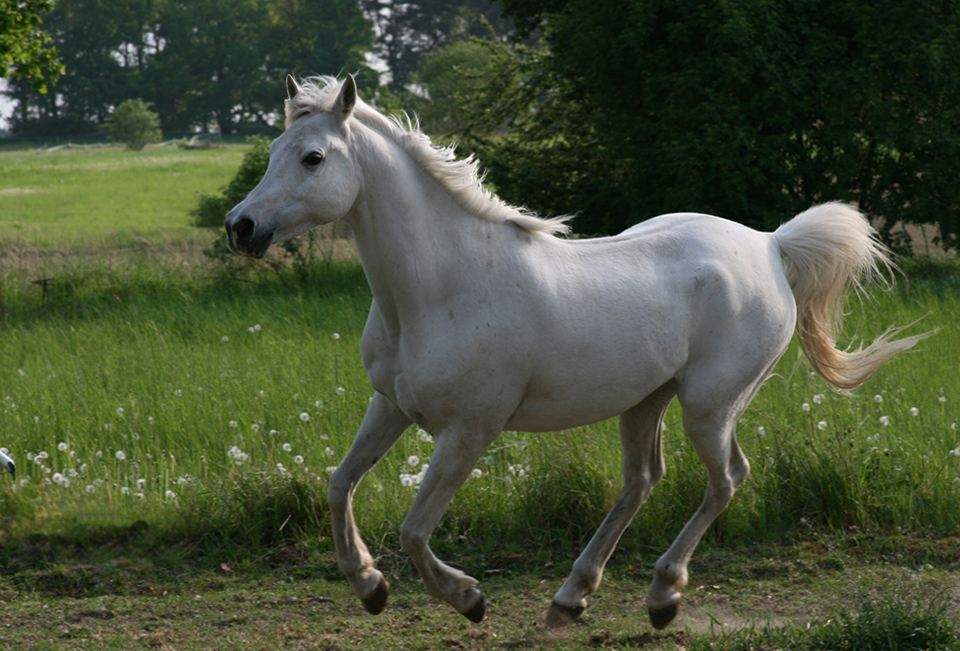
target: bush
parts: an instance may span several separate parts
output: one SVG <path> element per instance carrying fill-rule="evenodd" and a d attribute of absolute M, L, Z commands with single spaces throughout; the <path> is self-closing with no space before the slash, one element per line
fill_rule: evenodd
<path fill-rule="evenodd" d="M 223 187 L 217 195 L 201 194 L 197 207 L 190 212 L 196 227 L 221 229 L 223 226 L 224 219 L 228 211 L 245 198 L 250 191 L 260 182 L 267 168 L 269 160 L 269 139 L 263 136 L 254 136 L 248 139 L 253 147 L 246 153 L 236 174 L 227 186 Z"/>
<path fill-rule="evenodd" d="M 125 143 L 130 150 L 142 150 L 146 144 L 162 141 L 162 135 L 159 116 L 150 109 L 150 104 L 144 102 L 140 99 L 131 99 L 123 102 L 115 110 L 106 125 L 107 137 L 113 141 Z"/>

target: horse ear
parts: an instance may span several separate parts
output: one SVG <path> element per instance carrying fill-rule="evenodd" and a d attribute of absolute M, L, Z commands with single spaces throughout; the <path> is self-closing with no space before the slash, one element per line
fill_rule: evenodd
<path fill-rule="evenodd" d="M 292 99 L 302 91 L 301 87 L 293 76 L 288 74 L 286 78 L 286 84 L 288 95 L 288 99 Z"/>
<path fill-rule="evenodd" d="M 356 104 L 357 98 L 357 87 L 354 77 L 350 74 L 348 74 L 342 85 L 341 89 L 334 106 L 334 112 L 340 116 L 341 120 L 346 120 L 352 112 Z"/>

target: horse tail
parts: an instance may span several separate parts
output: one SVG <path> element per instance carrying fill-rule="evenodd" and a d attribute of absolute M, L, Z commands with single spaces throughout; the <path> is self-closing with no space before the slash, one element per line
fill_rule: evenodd
<path fill-rule="evenodd" d="M 909 349 L 930 333 L 897 339 L 893 338 L 904 328 L 890 328 L 865 349 L 839 350 L 836 343 L 846 301 L 851 289 L 862 290 L 862 282 L 892 267 L 889 250 L 876 238 L 876 234 L 865 217 L 855 208 L 847 204 L 833 202 L 812 207 L 781 226 L 773 233 L 782 254 L 787 278 L 793 290 L 798 312 L 797 331 L 804 352 L 816 372 L 828 383 L 839 391 L 850 391 L 862 385 L 885 363 L 896 355 Z"/>

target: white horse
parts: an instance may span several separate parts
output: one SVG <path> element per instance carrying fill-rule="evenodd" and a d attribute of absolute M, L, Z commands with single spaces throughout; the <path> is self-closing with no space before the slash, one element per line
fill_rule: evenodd
<path fill-rule="evenodd" d="M 676 615 L 691 556 L 708 526 L 725 508 L 750 469 L 734 434 L 736 423 L 787 347 L 795 329 L 815 370 L 838 391 L 856 389 L 893 356 L 913 346 L 922 336 L 894 339 L 889 330 L 865 350 L 837 351 L 835 337 L 847 290 L 888 260 L 864 217 L 851 206 L 835 203 L 813 207 L 769 234 L 703 214 L 671 214 L 649 220 L 613 237 L 562 240 L 565 218 L 546 220 L 506 204 L 481 188 L 475 160 L 454 160 L 452 148 L 436 148 L 415 126 L 389 120 L 358 98 L 354 79 L 287 80 L 286 131 L 271 146 L 269 167 L 261 183 L 227 215 L 225 225 L 230 245 L 236 252 L 262 257 L 271 244 L 339 219 L 349 223 L 374 297 L 360 345 L 363 362 L 375 392 L 355 440 L 330 481 L 329 498 L 338 561 L 355 594 L 374 615 L 385 607 L 389 586 L 357 531 L 351 503 L 357 484 L 414 422 L 437 440 L 431 464 L 401 529 L 400 546 L 410 555 L 428 591 L 476 623 L 484 616 L 484 601 L 475 579 L 437 560 L 427 543 L 446 508 L 485 450 L 503 430 L 548 431 L 577 427 L 619 415 L 625 482 L 618 499 L 555 596 L 546 618 L 549 626 L 567 625 L 580 615 L 620 537 L 664 471 L 661 437 L 664 412 L 675 396 L 682 405 L 684 429 L 708 473 L 704 501 L 656 565 L 646 604 L 654 627 L 664 628 Z"/>

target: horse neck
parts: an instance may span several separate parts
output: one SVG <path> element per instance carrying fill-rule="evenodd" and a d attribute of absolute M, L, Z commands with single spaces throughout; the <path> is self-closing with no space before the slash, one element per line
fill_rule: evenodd
<path fill-rule="evenodd" d="M 381 310 L 392 307 L 399 313 L 407 309 L 413 313 L 457 290 L 458 285 L 468 274 L 472 264 L 484 260 L 500 248 L 495 243 L 503 226 L 469 213 L 451 195 L 447 189 L 420 166 L 396 143 L 379 138 L 374 146 L 366 147 L 367 155 L 359 157 L 364 180 L 360 196 L 349 219 L 364 270 Z"/>

